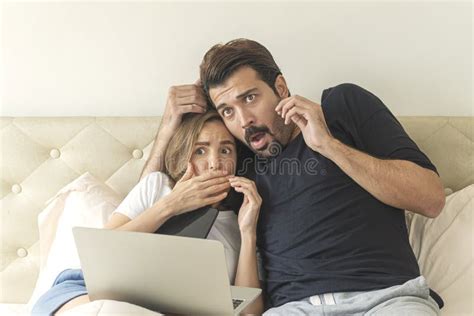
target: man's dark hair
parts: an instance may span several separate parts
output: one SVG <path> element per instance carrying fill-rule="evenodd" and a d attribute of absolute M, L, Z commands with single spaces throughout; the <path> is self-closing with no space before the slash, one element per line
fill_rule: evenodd
<path fill-rule="evenodd" d="M 224 83 L 232 74 L 240 68 L 245 66 L 250 67 L 256 71 L 261 80 L 268 84 L 277 95 L 279 95 L 274 85 L 277 77 L 281 72 L 268 49 L 256 41 L 241 38 L 230 41 L 225 44 L 217 44 L 207 51 L 203 58 L 200 68 L 200 78 L 206 95 L 209 96 L 209 89 Z M 209 101 L 212 103 L 209 97 Z"/>

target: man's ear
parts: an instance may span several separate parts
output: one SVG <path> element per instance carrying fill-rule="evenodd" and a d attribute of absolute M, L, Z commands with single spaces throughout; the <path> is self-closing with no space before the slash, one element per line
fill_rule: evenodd
<path fill-rule="evenodd" d="M 275 88 L 281 98 L 285 98 L 289 97 L 289 91 L 286 82 L 285 77 L 284 79 L 283 75 L 279 74 L 276 79 L 275 82 Z"/>

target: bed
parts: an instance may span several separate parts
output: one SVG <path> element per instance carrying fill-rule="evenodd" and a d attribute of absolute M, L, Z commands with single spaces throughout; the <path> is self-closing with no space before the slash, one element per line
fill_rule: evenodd
<path fill-rule="evenodd" d="M 33 293 L 42 263 L 38 225 L 38 216 L 52 198 L 70 182 L 87 173 L 102 181 L 122 199 L 138 181 L 140 173 L 149 154 L 161 117 L 2 117 L 0 121 L 2 149 L 0 186 L 1 190 L 1 223 L 0 314 L 22 315 L 28 313 L 27 303 Z M 407 223 L 410 229 L 410 239 L 421 268 L 429 283 L 444 298 L 446 306 L 442 309 L 442 315 L 472 315 L 472 255 L 474 251 L 472 233 L 472 196 L 472 185 L 474 181 L 474 142 L 474 117 L 398 117 L 408 133 L 437 166 L 447 193 L 454 199 L 457 192 L 465 191 L 463 200 L 464 208 L 462 222 L 459 211 L 452 211 L 449 225 L 441 226 L 439 218 L 433 220 L 417 217 L 407 211 Z M 82 315 L 97 315 L 110 313 L 118 308 L 134 313 L 155 315 L 155 313 L 127 303 L 99 301 L 75 308 Z M 424 249 L 427 233 L 436 234 L 443 243 L 433 243 L 432 249 Z M 454 252 L 448 256 L 428 257 L 427 253 L 432 253 Z M 452 225 L 462 225 L 462 235 L 453 235 L 460 230 Z M 468 257 L 460 262 L 455 256 Z M 462 248 L 458 247 L 462 237 Z"/>

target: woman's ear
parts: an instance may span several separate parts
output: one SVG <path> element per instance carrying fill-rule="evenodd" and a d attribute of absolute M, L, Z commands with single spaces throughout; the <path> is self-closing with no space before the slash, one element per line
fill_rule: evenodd
<path fill-rule="evenodd" d="M 276 79 L 274 84 L 275 88 L 278 93 L 280 98 L 285 98 L 289 97 L 289 91 L 286 82 L 285 77 L 284 79 L 283 75 L 279 74 Z"/>

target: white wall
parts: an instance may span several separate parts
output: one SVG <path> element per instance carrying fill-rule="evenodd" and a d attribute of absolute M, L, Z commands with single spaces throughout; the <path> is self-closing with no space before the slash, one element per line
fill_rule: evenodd
<path fill-rule="evenodd" d="M 283 71 L 292 92 L 320 102 L 321 89 L 344 82 L 357 83 L 376 94 L 398 115 L 473 115 L 472 90 L 472 1 L 418 2 L 260 2 L 220 3 L 204 2 L 185 3 L 167 2 L 106 2 L 98 3 L 62 2 L 44 3 L 37 1 L 26 3 L 11 2 L 2 4 L 2 116 L 137 116 L 162 114 L 169 85 L 194 82 L 198 75 L 198 66 L 204 53 L 211 45 L 238 37 L 248 37 L 259 41 L 268 47 Z"/>

